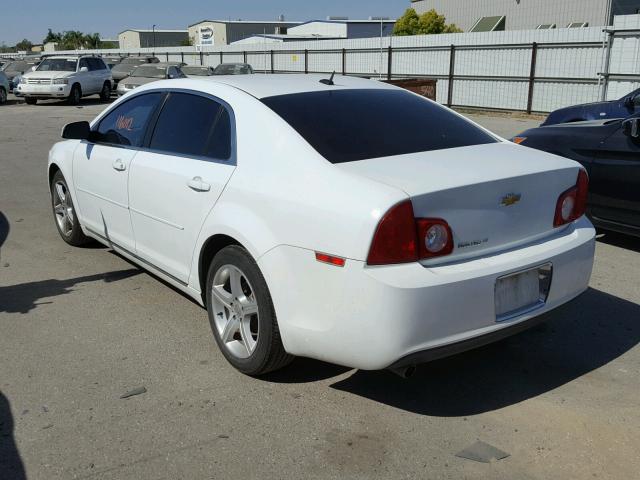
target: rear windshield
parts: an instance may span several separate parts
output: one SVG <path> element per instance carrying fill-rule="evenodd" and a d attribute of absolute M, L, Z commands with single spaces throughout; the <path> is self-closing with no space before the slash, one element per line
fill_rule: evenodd
<path fill-rule="evenodd" d="M 386 89 L 359 89 L 355 90 L 332 90 L 268 97 L 261 100 L 286 121 L 313 147 L 330 162 L 339 163 L 482 144 L 495 143 L 497 139 L 464 119 L 444 108 L 407 91 Z"/>
<path fill-rule="evenodd" d="M 137 67 L 132 71 L 131 76 L 132 77 L 155 78 L 162 79 L 166 78 L 166 70 L 167 70 L 165 66 L 155 66 L 152 64 L 146 64 L 141 66 Z"/>

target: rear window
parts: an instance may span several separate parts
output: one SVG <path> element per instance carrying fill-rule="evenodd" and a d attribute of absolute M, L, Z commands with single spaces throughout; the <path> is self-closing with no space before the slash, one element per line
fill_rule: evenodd
<path fill-rule="evenodd" d="M 286 121 L 313 147 L 330 162 L 337 163 L 491 143 L 496 143 L 497 139 L 459 116 L 438 105 L 406 91 L 386 89 L 359 89 L 355 90 L 333 90 L 268 97 L 261 100 Z"/>

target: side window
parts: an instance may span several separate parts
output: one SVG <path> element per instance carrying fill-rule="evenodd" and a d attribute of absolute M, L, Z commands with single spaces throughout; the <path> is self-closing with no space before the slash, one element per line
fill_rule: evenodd
<path fill-rule="evenodd" d="M 104 59 L 96 58 L 94 59 L 96 66 L 96 70 L 108 70 L 108 68 L 103 60 Z"/>
<path fill-rule="evenodd" d="M 103 63 L 101 59 L 95 58 L 89 58 L 87 59 L 89 66 L 89 70 L 92 71 L 97 71 L 101 70 L 105 68 Z"/>
<path fill-rule="evenodd" d="M 97 142 L 118 145 L 138 147 L 142 146 L 147 126 L 150 119 L 158 105 L 164 93 L 157 92 L 137 96 L 117 107 L 103 118 L 97 129 Z"/>
<path fill-rule="evenodd" d="M 182 93 L 171 93 L 160 114 L 150 144 L 150 149 L 171 153 L 195 156 L 205 156 L 220 160 L 228 160 L 231 156 L 231 127 L 229 114 L 224 106 L 213 100 L 200 96 Z"/>
<path fill-rule="evenodd" d="M 89 65 L 87 59 L 88 58 L 83 58 L 79 60 L 78 70 L 79 72 L 81 68 L 86 67 L 89 71 L 90 69 Z"/>

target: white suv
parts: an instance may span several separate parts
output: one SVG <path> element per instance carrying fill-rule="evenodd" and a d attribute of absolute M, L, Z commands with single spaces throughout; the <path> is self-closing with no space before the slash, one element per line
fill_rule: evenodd
<path fill-rule="evenodd" d="M 77 105 L 83 96 L 99 94 L 102 101 L 109 101 L 112 87 L 112 76 L 110 70 L 101 58 L 93 56 L 53 56 L 45 59 L 31 72 L 24 74 L 20 83 L 17 87 L 18 93 L 24 97 L 27 104 L 36 104 L 38 99 L 53 99 L 66 98 L 70 104 Z"/>

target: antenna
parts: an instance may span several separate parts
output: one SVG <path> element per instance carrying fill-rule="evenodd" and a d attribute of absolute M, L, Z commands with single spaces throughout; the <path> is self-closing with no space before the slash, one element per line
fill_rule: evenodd
<path fill-rule="evenodd" d="M 331 86 L 335 85 L 335 84 L 333 80 L 335 75 L 335 71 L 334 70 L 330 78 L 328 79 L 322 79 L 321 78 L 320 83 Z"/>

